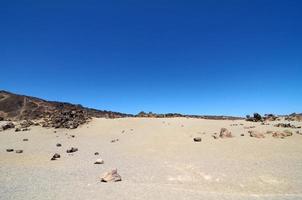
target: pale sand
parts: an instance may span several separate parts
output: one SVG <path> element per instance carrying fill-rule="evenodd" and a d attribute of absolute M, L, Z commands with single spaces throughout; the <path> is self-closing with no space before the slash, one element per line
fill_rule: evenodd
<path fill-rule="evenodd" d="M 285 139 L 276 139 L 267 134 L 265 139 L 251 138 L 242 125 L 234 126 L 229 125 L 242 123 L 246 126 L 256 125 L 255 130 L 283 130 L 285 129 L 241 120 L 232 121 L 177 118 L 162 119 L 138 118 L 125 118 L 121 119 L 95 119 L 90 123 L 75 130 L 63 130 L 47 129 L 40 127 L 33 127 L 27 132 L 15 132 L 11 130 L 0 132 L 0 200 L 11 199 L 15 200 L 34 199 L 40 200 L 47 199 L 79 199 L 83 200 L 108 199 L 210 199 L 302 199 L 302 136 L 295 133 L 297 129 L 293 129 L 294 135 Z M 115 183 L 101 183 L 99 177 L 103 173 L 116 167 L 123 180 Z M 234 138 L 216 140 L 211 137 L 212 133 L 219 131 L 222 126 L 232 131 Z M 6 148 L 23 149 L 23 154 L 10 153 L 6 152 Z M 66 148 L 76 147 L 80 150 L 72 155 L 66 154 Z M 54 153 L 61 153 L 61 158 L 56 161 L 49 161 Z M 94 161 L 100 157 L 106 162 L 101 165 L 93 165 Z M 202 136 L 202 143 L 193 143 L 193 137 Z M 113 143 L 109 142 L 118 137 L 119 141 Z M 63 147 L 56 147 L 56 143 L 61 143 Z M 76 138 L 68 138 L 71 133 Z M 21 141 L 27 137 L 30 141 Z M 99 152 L 99 157 L 93 154 Z M 245 136 L 239 136 L 245 132 Z M 292 123 L 298 125 L 302 123 Z"/>

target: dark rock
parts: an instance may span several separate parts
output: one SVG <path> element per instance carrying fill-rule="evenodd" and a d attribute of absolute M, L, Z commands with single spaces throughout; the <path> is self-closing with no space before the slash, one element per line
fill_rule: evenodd
<path fill-rule="evenodd" d="M 15 131 L 16 132 L 18 132 L 22 130 L 20 128 L 16 128 Z"/>
<path fill-rule="evenodd" d="M 277 127 L 288 128 L 300 128 L 302 127 L 297 127 L 293 125 L 292 125 L 289 123 L 279 123 L 273 126 Z"/>
<path fill-rule="evenodd" d="M 23 128 L 25 129 L 22 129 L 22 131 L 29 131 L 31 129 L 27 128 Z"/>
<path fill-rule="evenodd" d="M 95 152 L 94 155 L 99 155 L 99 153 L 97 152 Z"/>
<path fill-rule="evenodd" d="M 201 142 L 202 140 L 202 138 L 200 137 L 197 137 L 193 138 L 193 141 L 196 142 Z"/>
<path fill-rule="evenodd" d="M 79 150 L 77 149 L 79 148 L 75 148 L 73 147 L 69 149 L 65 152 L 69 153 L 73 153 Z"/>
<path fill-rule="evenodd" d="M 56 153 L 52 156 L 51 160 L 55 160 L 59 158 L 60 158 L 60 154 Z"/>
<path fill-rule="evenodd" d="M 120 140 L 118 139 L 114 139 L 110 141 L 112 142 L 110 143 L 114 143 Z"/>
<path fill-rule="evenodd" d="M 28 141 L 28 139 L 26 138 L 24 139 L 22 140 L 24 141 Z"/>
<path fill-rule="evenodd" d="M 241 134 L 241 136 L 244 136 L 244 134 Z"/>
<path fill-rule="evenodd" d="M 61 147 L 62 145 L 59 143 L 56 144 L 57 147 Z"/>
<path fill-rule="evenodd" d="M 14 123 L 10 122 L 7 123 L 3 125 L 2 124 L 2 129 L 5 130 L 13 128 L 15 128 L 15 127 Z"/>
<path fill-rule="evenodd" d="M 13 149 L 6 149 L 7 152 L 13 152 L 15 150 Z"/>

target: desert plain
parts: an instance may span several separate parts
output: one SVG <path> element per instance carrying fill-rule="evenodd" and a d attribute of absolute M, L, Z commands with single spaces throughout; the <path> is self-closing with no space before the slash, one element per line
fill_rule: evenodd
<path fill-rule="evenodd" d="M 50 199 L 63 200 L 85 199 L 89 200 L 100 199 L 174 199 L 249 199 L 302 199 L 302 140 L 301 129 L 283 128 L 274 126 L 278 121 L 274 121 L 264 125 L 258 122 L 248 122 L 244 120 L 214 120 L 177 117 L 173 118 L 128 118 L 111 119 L 94 118 L 87 124 L 82 125 L 76 129 L 64 129 L 44 128 L 40 126 L 32 126 L 29 131 L 14 132 L 14 128 L 0 132 L 0 200 L 21 200 L 25 199 L 38 200 Z M 115 182 L 101 182 L 101 176 L 110 169 L 117 169 L 123 181 Z M 286 129 L 294 134 L 284 138 L 275 138 L 265 131 L 282 131 Z M 214 133 L 218 133 L 222 127 L 231 131 L 233 138 L 214 138 Z M 254 130 L 265 133 L 265 138 L 250 137 L 248 130 Z M 78 148 L 78 152 L 70 153 L 65 152 L 72 147 Z M 50 160 L 55 153 L 61 154 L 59 159 Z M 93 164 L 99 158 L 104 160 L 104 164 Z M 302 122 L 290 122 L 294 125 L 301 126 Z M 193 142 L 196 137 L 202 138 L 200 142 Z M 23 153 L 15 153 L 19 148 Z M 15 151 L 7 152 L 11 148 Z"/>

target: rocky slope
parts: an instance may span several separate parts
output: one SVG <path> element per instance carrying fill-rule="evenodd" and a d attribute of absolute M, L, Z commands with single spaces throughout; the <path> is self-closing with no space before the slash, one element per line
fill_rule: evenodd
<path fill-rule="evenodd" d="M 58 102 L 52 101 L 48 101 L 34 97 L 22 95 L 15 94 L 2 90 L 0 93 L 0 118 L 7 120 L 42 120 L 41 125 L 46 127 L 65 128 L 76 128 L 80 125 L 85 123 L 92 117 L 118 118 L 121 117 L 132 116 L 127 114 L 116 112 L 106 111 L 93 109 L 84 107 L 80 105 L 76 105 L 68 103 Z"/>

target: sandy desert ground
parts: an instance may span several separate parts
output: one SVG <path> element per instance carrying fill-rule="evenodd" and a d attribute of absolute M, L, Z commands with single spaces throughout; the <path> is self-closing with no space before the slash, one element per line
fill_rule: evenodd
<path fill-rule="evenodd" d="M 296 134 L 296 129 L 290 129 L 295 134 L 284 139 L 274 138 L 269 134 L 263 139 L 251 138 L 243 126 L 256 126 L 254 130 L 266 131 L 271 130 L 285 130 L 274 126 L 272 122 L 268 125 L 240 120 L 233 121 L 227 120 L 213 120 L 178 118 L 151 119 L 147 118 L 122 118 L 118 119 L 94 119 L 88 124 L 73 130 L 32 127 L 30 131 L 18 132 L 11 130 L 0 132 L 0 200 L 49 199 L 63 200 L 73 199 L 89 200 L 100 199 L 174 199 L 283 199 L 302 199 L 302 135 Z M 112 182 L 106 183 L 100 182 L 100 176 L 105 172 L 116 167 L 122 178 L 122 182 Z M 214 132 L 219 132 L 222 127 L 229 129 L 235 138 L 215 139 L 212 136 Z M 76 147 L 80 150 L 72 154 L 67 154 L 66 150 L 71 147 Z M 7 148 L 22 149 L 24 153 L 6 152 Z M 58 160 L 49 161 L 54 153 L 58 153 L 62 156 Z M 94 165 L 95 160 L 100 157 L 106 162 L 100 165 Z M 202 137 L 202 142 L 193 142 L 193 137 Z M 61 143 L 63 147 L 57 147 L 56 143 Z M 291 124 L 302 125 L 302 123 L 295 122 Z M 120 139 L 114 143 L 110 141 L 115 139 Z M 101 155 L 93 155 L 97 151 Z"/>

